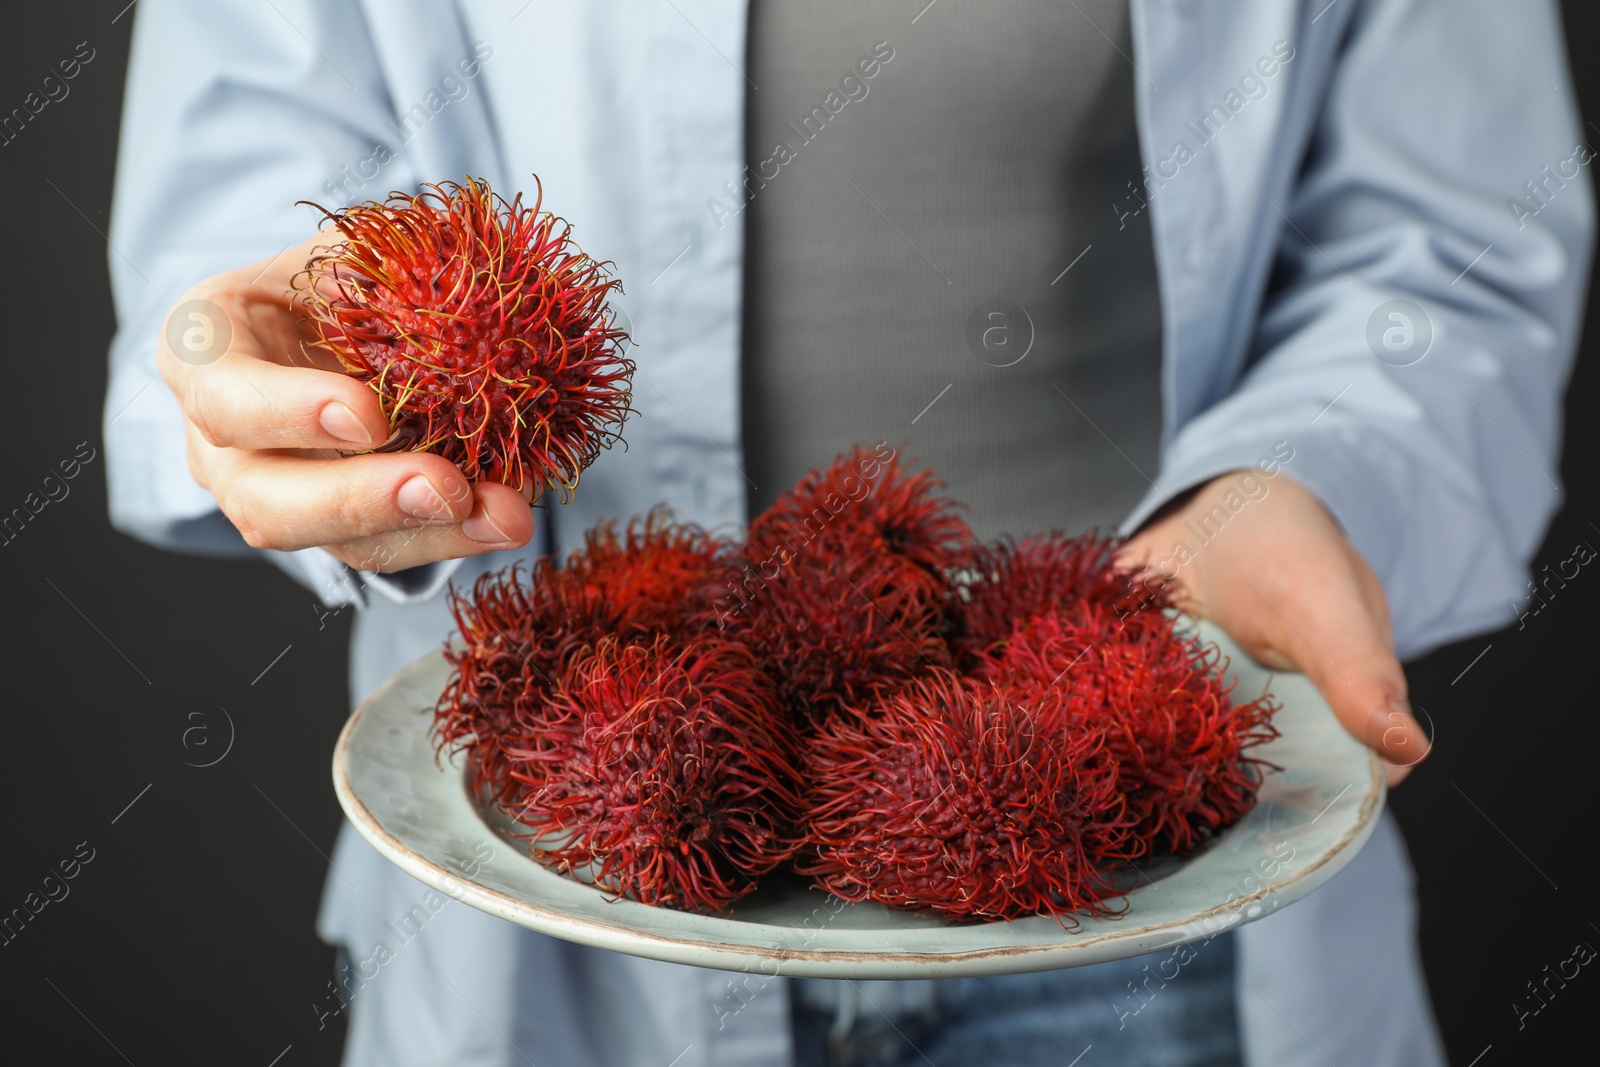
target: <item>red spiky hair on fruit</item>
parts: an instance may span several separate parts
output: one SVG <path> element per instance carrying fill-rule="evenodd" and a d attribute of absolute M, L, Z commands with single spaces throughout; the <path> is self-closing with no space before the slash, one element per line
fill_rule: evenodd
<path fill-rule="evenodd" d="M 616 607 L 618 615 L 613 624 L 613 632 L 642 638 L 665 632 L 685 640 L 715 622 L 714 604 L 733 571 L 730 546 L 696 524 L 676 522 L 670 509 L 662 505 L 631 521 L 620 534 L 614 522 L 604 521 L 585 533 L 583 547 L 573 554 L 568 564 L 578 580 Z"/>
<path fill-rule="evenodd" d="M 752 565 L 804 556 L 890 554 L 913 564 L 903 575 L 932 594 L 943 595 L 951 572 L 965 561 L 972 533 L 959 512 L 962 506 L 938 493 L 945 485 L 931 470 L 908 471 L 899 455 L 885 444 L 870 452 L 859 444 L 836 458 L 827 471 L 814 470 L 752 521 L 748 530 L 746 556 Z"/>
<path fill-rule="evenodd" d="M 914 579 L 920 568 L 894 555 L 800 556 L 770 581 L 742 587 L 736 600 L 724 600 L 720 621 L 727 632 L 750 648 L 774 679 L 781 703 L 798 723 L 822 719 L 842 708 L 864 705 L 935 667 L 950 667 L 950 652 L 941 634 L 941 603 Z"/>
<path fill-rule="evenodd" d="M 505 773 L 504 744 L 541 727 L 547 718 L 547 707 L 572 656 L 596 643 L 607 633 L 616 610 L 547 556 L 534 563 L 525 582 L 520 565 L 478 577 L 468 595 L 451 588 L 449 604 L 460 636 L 443 651 L 453 671 L 435 707 L 434 735 L 440 752 L 470 749 L 473 792 L 490 797 L 501 795 L 510 785 Z"/>
<path fill-rule="evenodd" d="M 463 184 L 424 185 L 421 194 L 392 193 L 386 202 L 369 202 L 325 213 L 345 241 L 313 255 L 295 284 L 320 348 L 332 354 L 349 374 L 370 384 L 391 424 L 391 439 L 380 450 L 432 451 L 458 465 L 469 479 L 554 491 L 565 503 L 584 469 L 616 439 L 629 410 L 629 384 L 634 365 L 619 347 L 624 337 L 606 303 L 621 284 L 572 242 L 568 223 L 541 209 L 542 187 L 532 207 L 496 196 L 483 181 L 469 177 Z"/>
<path fill-rule="evenodd" d="M 1010 637 L 1015 622 L 1057 611 L 1067 611 L 1082 603 L 1113 606 L 1122 620 L 1147 613 L 1159 614 L 1168 604 L 1163 593 L 1136 595 L 1132 581 L 1113 565 L 1118 542 L 1092 533 L 1072 537 L 1056 531 L 1015 541 L 1003 538 L 973 551 L 965 581 L 958 584 L 952 610 L 953 632 L 951 642 L 968 668 L 989 647 Z"/>
<path fill-rule="evenodd" d="M 1114 914 L 1105 901 L 1116 892 L 1111 862 L 1124 854 L 1130 823 L 1103 731 L 1082 727 L 1057 689 L 1025 684 L 1003 687 L 971 684 L 945 671 L 916 682 L 859 716 L 838 716 L 826 722 L 808 744 L 806 767 L 810 784 L 801 825 L 810 855 L 796 867 L 842 899 L 933 910 L 953 919 L 1012 919 L 1028 915 Z"/>
<path fill-rule="evenodd" d="M 794 736 L 776 712 L 771 689 L 747 650 L 709 635 L 684 648 L 663 637 L 650 646 L 621 644 L 611 637 L 571 663 L 551 709 L 554 715 L 548 727 L 511 752 L 511 774 L 524 790 L 507 810 L 526 825 L 536 859 L 559 870 L 591 877 L 600 888 L 647 903 L 717 913 L 755 887 L 754 879 L 788 859 L 796 847 L 791 824 L 798 807 Z"/>
<path fill-rule="evenodd" d="M 451 589 L 450 604 L 460 637 L 444 651 L 454 672 L 435 709 L 435 735 L 441 748 L 471 748 L 476 758 L 474 788 L 492 795 L 506 788 L 501 755 L 505 743 L 523 743 L 522 734 L 544 728 L 547 706 L 570 659 L 610 635 L 629 642 L 648 643 L 664 633 L 677 642 L 689 640 L 714 622 L 713 602 L 726 561 L 726 547 L 697 525 L 675 522 L 669 510 L 660 507 L 619 534 L 613 523 L 603 522 L 585 533 L 585 544 L 561 564 L 546 556 L 536 561 L 522 581 L 522 565 L 477 579 L 469 595 Z"/>
<path fill-rule="evenodd" d="M 840 708 L 867 704 L 930 669 L 951 665 L 943 634 L 950 575 L 965 558 L 971 535 L 954 502 L 937 494 L 943 483 L 929 471 L 908 472 L 894 450 L 882 445 L 872 452 L 859 445 L 837 457 L 826 471 L 812 471 L 750 523 L 740 572 L 729 578 L 729 592 L 718 605 L 719 623 L 749 645 L 777 680 L 781 703 L 800 720 L 821 718 Z"/>
<path fill-rule="evenodd" d="M 979 668 L 981 678 L 1051 687 L 1062 692 L 1079 720 L 1103 729 L 1120 768 L 1120 786 L 1137 821 L 1135 851 L 1192 852 L 1214 832 L 1238 820 L 1254 806 L 1265 764 L 1249 755 L 1249 750 L 1278 736 L 1270 721 L 1278 706 L 1267 694 L 1250 701 L 1234 701 L 1225 661 L 1217 647 L 1180 633 L 1175 622 L 1160 612 L 1140 613 L 1138 626 L 1123 626 L 1114 609 L 1101 605 L 1081 606 L 1074 615 L 1049 614 L 1020 624 Z"/>

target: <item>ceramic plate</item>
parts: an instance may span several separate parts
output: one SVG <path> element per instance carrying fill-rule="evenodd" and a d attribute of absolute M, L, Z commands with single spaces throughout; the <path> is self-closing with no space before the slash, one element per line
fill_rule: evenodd
<path fill-rule="evenodd" d="M 731 917 L 704 916 L 610 898 L 602 891 L 537 864 L 494 812 L 483 810 L 467 792 L 461 758 L 437 762 L 429 734 L 433 706 L 447 679 L 448 665 L 438 653 L 420 660 L 390 679 L 348 720 L 335 750 L 334 783 L 342 807 L 362 835 L 400 868 L 443 893 L 499 917 L 560 938 L 665 961 L 735 970 L 831 978 L 925 978 L 1029 971 L 1088 964 L 1155 951 L 1255 920 L 1313 891 L 1346 865 L 1370 836 L 1385 798 L 1383 773 L 1377 759 L 1344 731 L 1309 682 L 1298 674 L 1270 674 L 1245 657 L 1221 632 L 1202 624 L 1200 632 L 1230 655 L 1241 694 L 1255 695 L 1269 685 L 1284 706 L 1275 721 L 1283 736 L 1257 752 L 1284 770 L 1266 777 L 1257 807 L 1193 858 L 1141 864 L 1120 919 L 1083 919 L 1073 930 L 1048 917 L 989 923 L 957 923 L 871 904 L 848 905 L 797 880 L 770 875 L 756 893 L 735 903 Z"/>

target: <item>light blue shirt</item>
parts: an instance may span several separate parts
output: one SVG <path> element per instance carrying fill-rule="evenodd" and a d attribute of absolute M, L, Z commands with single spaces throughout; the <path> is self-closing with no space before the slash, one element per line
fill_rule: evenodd
<path fill-rule="evenodd" d="M 1572 359 L 1593 234 L 1588 148 L 1574 109 L 1555 4 L 1525 0 L 1132 0 L 1139 134 L 1146 165 L 1114 212 L 1150 211 L 1164 321 L 1162 468 L 1125 530 L 1185 487 L 1293 450 L 1282 470 L 1317 493 L 1385 583 L 1402 657 L 1510 621 L 1527 594 L 1527 565 L 1557 504 L 1561 395 Z M 573 222 L 583 246 L 613 260 L 628 289 L 620 303 L 640 344 L 628 449 L 607 452 L 584 477 L 577 499 L 544 518 L 544 548 L 567 549 L 597 517 L 632 514 L 661 499 L 707 525 L 743 522 L 738 399 L 744 8 L 740 0 L 623 0 L 595 3 L 387 0 L 148 0 L 138 7 L 113 211 L 110 260 L 118 318 L 105 423 L 113 521 L 123 531 L 174 550 L 249 553 L 186 468 L 181 414 L 153 367 L 164 312 L 195 281 L 298 245 L 317 222 L 296 200 L 342 203 L 471 173 L 507 193 L 542 177 L 547 203 Z M 515 1044 L 542 1062 L 699 1064 L 788 1062 L 780 981 L 727 1022 L 714 1008 L 728 977 L 550 942 L 454 904 L 354 1000 L 351 1063 L 516 1063 Z M 1348 876 L 1241 934 L 1241 969 L 1294 1025 L 1241 994 L 1252 1063 L 1428 1063 L 1437 1055 L 1415 974 L 1404 853 L 1394 841 L 1363 856 L 1365 889 Z M 439 587 L 507 561 L 493 556 L 362 581 L 322 550 L 268 554 L 329 604 L 364 603 L 352 651 L 354 696 L 437 644 L 447 629 Z M 360 956 L 424 892 L 344 829 L 320 927 Z M 914 63 L 917 20 L 939 14 L 913 2 L 896 46 Z"/>

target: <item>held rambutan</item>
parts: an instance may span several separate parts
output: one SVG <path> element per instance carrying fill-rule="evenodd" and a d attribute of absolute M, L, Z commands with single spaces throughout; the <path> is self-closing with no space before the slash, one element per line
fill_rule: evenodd
<path fill-rule="evenodd" d="M 1092 533 L 1071 537 L 1055 531 L 1018 540 L 1002 539 L 973 551 L 965 581 L 958 584 L 952 610 L 953 635 L 951 642 L 967 666 L 992 645 L 1011 636 L 1014 623 L 1058 611 L 1066 611 L 1083 602 L 1114 607 L 1122 620 L 1144 613 L 1159 614 L 1166 605 L 1164 598 L 1148 596 L 1136 597 L 1131 579 L 1112 565 L 1117 543 Z"/>
<path fill-rule="evenodd" d="M 810 785 L 801 824 L 809 853 L 796 868 L 844 900 L 875 900 L 894 907 L 930 909 L 953 919 L 1012 919 L 1028 915 L 1115 914 L 1105 901 L 1116 893 L 1110 860 L 1125 854 L 1130 822 L 1104 732 L 1081 724 L 1059 692 L 1046 686 L 974 686 L 946 671 L 913 683 L 860 715 L 831 718 L 808 743 L 806 767 Z"/>
<path fill-rule="evenodd" d="M 898 454 L 884 444 L 871 452 L 859 445 L 837 457 L 827 471 L 812 471 L 750 523 L 745 555 L 751 566 L 788 566 L 794 559 L 807 557 L 892 555 L 910 564 L 903 577 L 935 595 L 943 595 L 951 572 L 965 561 L 972 533 L 959 512 L 961 505 L 938 494 L 944 485 L 929 469 L 909 473 Z"/>
<path fill-rule="evenodd" d="M 1234 702 L 1219 649 L 1178 632 L 1174 621 L 1158 611 L 1142 614 L 1138 626 L 1124 626 L 1112 607 L 1081 605 L 1076 615 L 1049 614 L 1021 624 L 982 666 L 980 676 L 1004 682 L 1050 686 L 1064 693 L 1074 716 L 1103 730 L 1120 769 L 1120 786 L 1137 821 L 1138 851 L 1168 850 L 1178 854 L 1190 854 L 1217 830 L 1236 821 L 1254 806 L 1264 765 L 1248 751 L 1278 735 L 1270 720 L 1277 706 L 1267 695 L 1245 702 Z"/>
<path fill-rule="evenodd" d="M 537 860 L 570 873 L 587 873 L 600 888 L 647 903 L 717 913 L 755 887 L 754 879 L 788 859 L 796 849 L 791 825 L 799 804 L 794 766 L 795 738 L 775 710 L 771 689 L 747 651 L 731 643 L 708 637 L 682 648 L 663 638 L 650 645 L 628 645 L 609 638 L 571 663 L 551 707 L 554 715 L 547 729 L 510 753 L 511 775 L 523 790 L 506 809 L 527 826 Z"/>
<path fill-rule="evenodd" d="M 941 633 L 941 600 L 929 594 L 913 575 L 923 573 L 914 564 L 887 554 L 806 556 L 779 572 L 771 581 L 744 587 L 735 606 L 725 607 L 720 619 L 726 633 L 748 646 L 775 681 L 780 702 L 796 722 L 816 721 L 842 708 L 866 704 L 934 668 L 951 666 L 950 653 Z"/>
<path fill-rule="evenodd" d="M 391 439 L 379 451 L 431 451 L 457 464 L 469 479 L 553 491 L 566 502 L 585 468 L 616 439 L 629 410 L 629 383 L 634 366 L 619 346 L 625 338 L 606 303 L 621 284 L 573 243 L 568 223 L 540 209 L 543 188 L 532 207 L 496 196 L 483 181 L 469 178 L 462 184 L 427 185 L 419 195 L 392 193 L 386 202 L 369 202 L 325 213 L 344 241 L 313 256 L 295 283 L 319 348 L 333 355 L 347 373 L 370 384 L 390 421 Z"/>

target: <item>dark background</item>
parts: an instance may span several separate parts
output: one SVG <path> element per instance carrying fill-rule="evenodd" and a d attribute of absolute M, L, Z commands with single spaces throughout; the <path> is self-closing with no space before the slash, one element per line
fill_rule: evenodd
<path fill-rule="evenodd" d="M 94 857 L 0 953 L 5 1008 L 0 1053 L 5 1062 L 122 1063 L 336 1064 L 344 1034 L 338 1020 L 319 1030 L 315 1009 L 332 973 L 332 955 L 311 929 L 339 815 L 328 775 L 331 750 L 344 716 L 349 611 L 326 617 L 310 595 L 265 564 L 173 557 L 113 533 L 106 519 L 100 419 L 105 353 L 113 328 L 104 245 L 130 22 L 122 0 L 10 7 L 0 39 L 0 110 L 9 111 L 85 39 L 97 50 L 63 101 L 50 104 L 0 155 L 0 204 L 4 204 L 6 368 L 0 402 L 8 459 L 0 467 L 0 515 L 15 507 L 86 440 L 96 453 L 62 500 L 48 504 L 0 553 L 7 608 L 4 630 L 3 860 L 0 864 L 0 915 L 7 914 L 86 842 Z M 1589 827 L 1599 730 L 1593 684 L 1584 681 L 1600 634 L 1583 599 L 1600 591 L 1587 568 L 1525 625 L 1442 649 L 1408 667 L 1415 699 L 1437 731 L 1437 752 L 1393 798 L 1419 873 L 1425 957 L 1438 1016 L 1455 1064 L 1547 1062 L 1588 1045 L 1600 981 L 1587 967 L 1519 1029 L 1514 1000 L 1534 1006 L 1525 985 L 1600 936 Z M 1581 540 L 1600 546 L 1600 506 L 1593 469 L 1599 326 L 1592 289 L 1589 322 L 1570 393 L 1563 475 L 1569 496 L 1534 566 L 1565 560 Z M 1565 5 L 1571 50 L 1583 57 L 1596 43 L 1594 4 L 1571 0 Z M 1576 80 L 1585 115 L 1600 120 L 1600 74 L 1580 60 Z"/>

